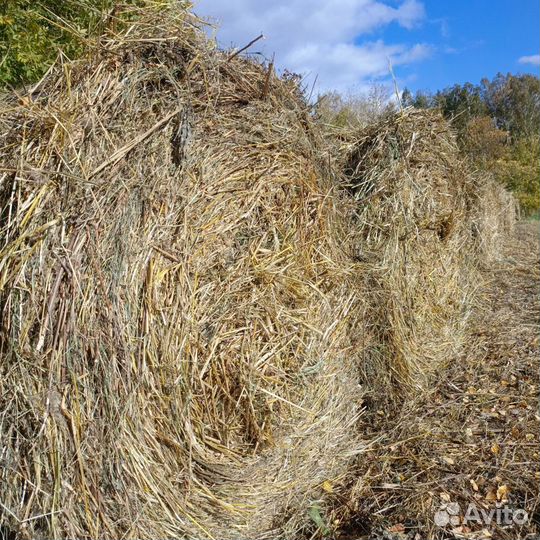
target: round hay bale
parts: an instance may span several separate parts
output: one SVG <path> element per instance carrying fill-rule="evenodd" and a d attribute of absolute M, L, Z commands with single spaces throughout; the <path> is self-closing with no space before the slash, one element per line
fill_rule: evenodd
<path fill-rule="evenodd" d="M 471 191 L 471 223 L 473 237 L 476 245 L 476 249 L 481 261 L 488 263 L 501 258 L 501 248 L 504 238 L 513 233 L 519 212 L 519 206 L 514 196 L 489 174 L 478 174 L 475 178 L 474 187 Z"/>
<path fill-rule="evenodd" d="M 205 39 L 196 19 L 185 11 L 152 11 L 116 38 L 104 39 L 92 57 L 76 63 L 59 63 L 29 95 L 4 99 L 1 120 L 1 223 L 0 296 L 1 313 L 0 418 L 1 522 L 26 538 L 231 538 L 294 537 L 307 521 L 310 502 L 324 496 L 324 482 L 342 474 L 359 446 L 354 426 L 358 411 L 357 361 L 347 333 L 349 321 L 357 317 L 357 292 L 347 284 L 353 276 L 339 236 L 345 225 L 321 142 L 295 85 L 277 77 L 265 66 L 216 51 Z"/>
<path fill-rule="evenodd" d="M 364 130 L 348 145 L 344 167 L 347 185 L 357 201 L 357 256 L 363 266 L 369 303 L 370 347 L 364 363 L 365 379 L 373 381 L 373 388 L 388 387 L 392 389 L 421 388 L 431 374 L 439 369 L 457 353 L 464 336 L 465 324 L 470 311 L 471 279 L 474 275 L 474 265 L 470 259 L 470 235 L 467 213 L 467 190 L 468 176 L 459 158 L 456 140 L 447 123 L 438 112 L 406 109 Z"/>

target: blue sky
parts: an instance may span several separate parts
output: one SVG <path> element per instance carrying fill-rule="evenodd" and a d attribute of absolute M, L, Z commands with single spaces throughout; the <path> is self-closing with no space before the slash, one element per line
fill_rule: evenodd
<path fill-rule="evenodd" d="M 435 90 L 457 83 L 471 82 L 476 83 L 483 77 L 492 78 L 497 72 L 528 73 L 540 74 L 540 67 L 531 63 L 519 63 L 521 58 L 540 54 L 540 0 L 429 0 L 424 2 L 426 17 L 415 29 L 407 30 L 394 24 L 377 30 L 377 36 L 390 42 L 423 42 L 433 45 L 431 56 L 422 61 L 398 70 L 404 81 L 411 89 Z"/>
<path fill-rule="evenodd" d="M 195 0 L 195 12 L 221 25 L 216 37 L 222 46 L 242 47 L 262 32 L 266 38 L 249 49 L 253 53 L 260 53 L 269 59 L 275 52 L 276 66 L 305 75 L 306 84 L 316 83 L 316 91 L 338 90 L 345 93 L 366 91 L 373 82 L 389 84 L 389 60 L 392 65 L 401 88 L 433 90 L 468 81 L 475 83 L 485 76 L 492 78 L 497 72 L 540 72 L 540 4 L 538 0 Z"/>

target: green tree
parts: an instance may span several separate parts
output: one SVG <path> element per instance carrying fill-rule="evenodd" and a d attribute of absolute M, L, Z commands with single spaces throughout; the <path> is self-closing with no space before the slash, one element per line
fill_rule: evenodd
<path fill-rule="evenodd" d="M 133 8 L 148 6 L 152 9 L 166 6 L 171 0 L 0 0 L 0 88 L 18 87 L 38 80 L 55 60 L 60 51 L 70 59 L 78 57 L 91 46 L 108 29 L 117 27 L 127 20 L 132 20 L 136 12 Z M 185 8 L 188 4 L 185 2 L 178 5 Z"/>
<path fill-rule="evenodd" d="M 511 146 L 507 157 L 499 163 L 498 177 L 506 187 L 513 191 L 525 215 L 529 215 L 538 211 L 540 207 L 540 137 L 537 135 L 529 137 L 523 137 L 519 139 Z"/>
<path fill-rule="evenodd" d="M 411 92 L 408 88 L 405 88 L 402 93 L 401 98 L 401 103 L 403 107 L 407 107 L 414 106 L 414 101 L 413 96 Z"/>
<path fill-rule="evenodd" d="M 414 107 L 421 109 L 426 109 L 431 108 L 432 100 L 430 94 L 426 92 L 421 91 L 417 91 L 416 95 L 415 95 L 413 103 Z"/>
<path fill-rule="evenodd" d="M 498 161 L 506 156 L 508 151 L 508 133 L 498 128 L 492 118 L 488 116 L 480 116 L 470 119 L 464 130 L 461 143 L 462 148 L 474 163 L 486 170 L 497 168 Z"/>
<path fill-rule="evenodd" d="M 30 0 L 12 0 L 3 2 L 0 6 L 0 86 L 11 86 L 15 87 L 34 81 L 39 78 L 56 58 L 60 50 L 69 57 L 74 57 L 82 52 L 89 36 L 101 31 L 104 17 L 111 8 L 112 0 L 79 0 L 75 1 L 45 0 L 38 2 Z"/>
<path fill-rule="evenodd" d="M 540 123 L 540 78 L 528 74 L 520 75 L 504 74 L 498 73 L 491 82 L 484 78 L 481 83 L 481 94 L 490 114 L 501 128 L 508 131 L 515 137 L 530 137 L 538 133 L 538 127 Z"/>
<path fill-rule="evenodd" d="M 462 85 L 457 84 L 438 93 L 434 102 L 437 107 L 441 109 L 444 115 L 451 120 L 460 137 L 464 135 L 464 132 L 471 119 L 485 115 L 487 110 L 481 94 L 480 88 L 470 83 L 466 83 Z"/>

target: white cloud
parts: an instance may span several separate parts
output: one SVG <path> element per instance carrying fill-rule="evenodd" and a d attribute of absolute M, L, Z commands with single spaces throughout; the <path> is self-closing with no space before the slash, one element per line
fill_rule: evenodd
<path fill-rule="evenodd" d="M 536 66 L 540 66 L 540 55 L 531 55 L 529 56 L 523 56 L 519 58 L 518 62 L 521 64 L 530 64 Z"/>
<path fill-rule="evenodd" d="M 333 89 L 344 91 L 363 86 L 369 81 L 388 76 L 388 58 L 394 67 L 425 59 L 431 52 L 431 47 L 425 44 L 408 45 L 402 44 L 387 44 L 380 40 L 361 40 L 362 36 L 391 23 L 395 23 L 409 30 L 422 22 L 425 17 L 423 4 L 418 0 L 389 1 L 372 0 L 198 0 L 194 10 L 201 16 L 210 18 L 219 24 L 218 39 L 223 46 L 243 46 L 262 32 L 266 39 L 253 46 L 251 51 L 260 51 L 268 57 L 275 53 L 277 65 L 292 71 L 317 77 L 320 90 Z"/>

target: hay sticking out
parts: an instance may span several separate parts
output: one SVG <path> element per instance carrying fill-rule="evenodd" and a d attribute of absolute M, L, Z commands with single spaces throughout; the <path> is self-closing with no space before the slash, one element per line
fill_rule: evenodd
<path fill-rule="evenodd" d="M 209 47 L 192 16 L 182 11 L 148 12 L 127 34 L 104 42 L 100 53 L 86 63 L 58 65 L 29 98 L 5 102 L 1 127 L 2 169 L 2 254 L 0 276 L 2 327 L 0 394 L 2 453 L 2 523 L 28 537 L 115 538 L 240 538 L 292 536 L 306 523 L 309 500 L 321 497 L 323 481 L 342 475 L 351 456 L 359 448 L 354 426 L 359 404 L 355 356 L 351 354 L 346 329 L 358 305 L 355 289 L 348 286 L 350 268 L 337 236 L 342 219 L 319 139 L 295 85 L 278 79 L 262 65 L 222 54 Z"/>
<path fill-rule="evenodd" d="M 348 475 L 351 460 L 364 449 L 356 428 L 365 391 L 380 395 L 426 384 L 430 374 L 458 351 L 470 308 L 475 261 L 471 219 L 471 180 L 462 167 L 450 128 L 437 114 L 407 110 L 362 133 L 346 148 L 348 190 L 342 190 L 325 144 L 294 81 L 278 78 L 268 66 L 219 52 L 205 38 L 198 20 L 183 9 L 150 9 L 123 33 L 104 40 L 89 60 L 55 66 L 29 96 L 6 98 L 1 105 L 0 242 L 1 355 L 0 374 L 0 520 L 23 537 L 116 538 L 293 538 L 321 526 L 325 496 Z"/>
<path fill-rule="evenodd" d="M 459 158 L 455 139 L 447 123 L 438 112 L 407 109 L 362 132 L 346 149 L 345 177 L 358 203 L 357 230 L 357 257 L 363 263 L 370 302 L 371 347 L 365 364 L 366 380 L 381 379 L 382 387 L 422 387 L 431 373 L 438 369 L 458 352 L 464 336 L 465 324 L 470 311 L 471 280 L 474 276 L 474 264 L 470 259 L 471 242 L 467 221 L 467 175 Z"/>

